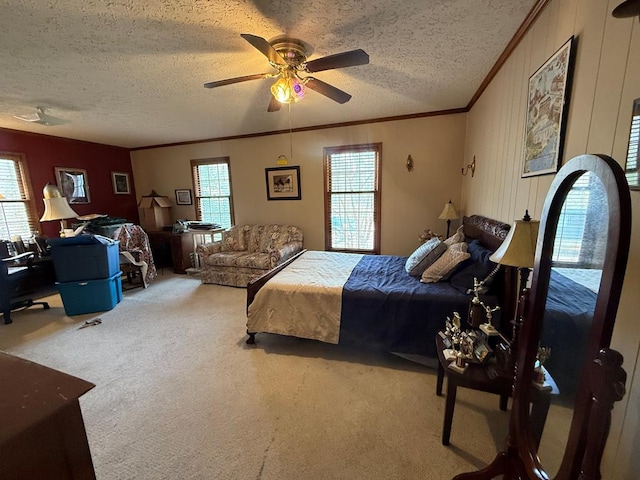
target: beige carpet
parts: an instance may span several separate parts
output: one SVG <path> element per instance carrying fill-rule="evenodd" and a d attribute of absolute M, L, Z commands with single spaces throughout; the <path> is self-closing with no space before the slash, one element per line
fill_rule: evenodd
<path fill-rule="evenodd" d="M 394 356 L 272 335 L 258 335 L 256 346 L 245 345 L 245 289 L 200 284 L 198 278 L 164 273 L 146 289 L 125 291 L 123 301 L 112 311 L 66 318 L 59 296 L 48 297 L 52 308 L 46 312 L 37 307 L 13 314 L 13 325 L 0 325 L 0 349 L 96 383 L 96 387 L 80 399 L 98 480 L 254 479 L 267 480 L 300 479 L 447 479 L 458 473 L 483 467 L 502 448 L 509 414 L 498 410 L 498 396 L 460 389 L 449 447 L 440 445 L 445 398 L 435 396 L 435 371 Z M 78 330 L 85 320 L 100 317 L 102 324 Z"/>

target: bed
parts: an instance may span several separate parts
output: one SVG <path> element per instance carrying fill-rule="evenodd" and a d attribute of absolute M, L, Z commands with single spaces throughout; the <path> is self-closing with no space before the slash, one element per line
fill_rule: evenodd
<path fill-rule="evenodd" d="M 471 294 L 453 286 L 453 280 L 426 284 L 408 275 L 404 268 L 407 257 L 383 255 L 363 255 L 332 252 L 317 252 L 305 250 L 286 263 L 249 283 L 247 290 L 247 343 L 253 344 L 257 333 L 267 333 L 307 338 L 329 343 L 364 347 L 408 355 L 419 355 L 436 358 L 434 335 L 443 327 L 447 317 L 458 311 L 466 320 Z M 481 216 L 476 215 L 463 218 L 463 231 L 467 240 L 473 240 L 486 250 L 493 251 L 502 243 L 509 229 L 509 225 Z M 487 303 L 501 306 L 501 318 L 513 318 L 516 276 L 513 269 L 500 267 L 490 290 L 482 297 Z"/>
<path fill-rule="evenodd" d="M 558 387 L 563 399 L 571 401 L 577 389 L 580 377 L 577 373 L 581 370 L 585 355 L 586 346 L 591 326 L 600 282 L 601 270 L 594 269 L 562 268 L 553 267 L 551 271 L 549 286 L 540 341 L 540 346 L 551 348 L 551 355 L 545 363 L 545 368 L 550 372 Z"/>

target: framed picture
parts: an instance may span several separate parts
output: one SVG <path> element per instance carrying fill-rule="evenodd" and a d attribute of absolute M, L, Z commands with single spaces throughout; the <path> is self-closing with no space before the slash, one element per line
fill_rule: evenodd
<path fill-rule="evenodd" d="M 526 177 L 545 174 L 556 173 L 561 163 L 561 159 L 568 107 L 573 59 L 573 50 L 574 38 L 573 36 L 545 62 L 529 79 L 524 145 L 524 153 L 522 177 Z"/>
<path fill-rule="evenodd" d="M 300 177 L 300 170 L 299 166 L 286 166 L 288 167 L 268 168 L 265 169 L 267 192 L 267 200 L 301 200 Z"/>
<path fill-rule="evenodd" d="M 111 172 L 113 189 L 114 194 L 130 194 L 129 174 L 125 172 Z"/>
<path fill-rule="evenodd" d="M 175 192 L 176 200 L 176 204 L 179 205 L 191 205 L 192 203 L 192 199 L 191 190 L 189 189 L 176 189 Z"/>
<path fill-rule="evenodd" d="M 90 203 L 90 195 L 86 170 L 67 167 L 54 167 L 58 187 L 62 195 L 65 196 L 70 204 L 77 204 Z"/>

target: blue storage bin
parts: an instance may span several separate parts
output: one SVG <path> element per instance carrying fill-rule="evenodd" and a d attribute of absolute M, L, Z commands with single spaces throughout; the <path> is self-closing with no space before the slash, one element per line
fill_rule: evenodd
<path fill-rule="evenodd" d="M 58 288 L 62 299 L 66 315 L 70 316 L 112 310 L 122 299 L 122 288 L 121 277 L 122 273 L 119 270 L 116 274 L 106 279 L 101 279 L 84 281 L 66 282 L 55 282 Z"/>
<path fill-rule="evenodd" d="M 57 239 L 51 239 L 47 242 L 51 245 L 51 254 L 58 282 L 71 282 L 83 280 L 106 279 L 110 278 L 120 270 L 119 263 L 119 242 L 114 240 L 92 235 L 83 235 L 76 237 Z"/>

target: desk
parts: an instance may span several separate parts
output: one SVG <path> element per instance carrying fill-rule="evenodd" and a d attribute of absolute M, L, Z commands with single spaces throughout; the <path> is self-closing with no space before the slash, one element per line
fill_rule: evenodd
<path fill-rule="evenodd" d="M 439 360 L 437 376 L 436 395 L 442 397 L 442 389 L 445 372 L 447 377 L 447 388 L 445 412 L 442 436 L 442 445 L 449 445 L 450 435 L 457 391 L 458 387 L 469 388 L 499 395 L 499 408 L 503 411 L 507 409 L 508 397 L 512 395 L 513 378 L 498 375 L 493 378 L 490 377 L 491 368 L 497 366 L 491 363 L 484 365 L 477 363 L 469 363 L 463 374 L 448 368 L 450 362 L 445 359 L 443 352 L 445 347 L 440 336 L 436 334 L 436 343 Z M 551 376 L 547 374 L 547 382 L 552 386 L 552 390 L 541 390 L 533 386 L 531 388 L 531 401 L 532 405 L 530 417 L 532 434 L 537 447 L 540 442 L 550 403 L 551 395 L 557 395 L 559 392 Z"/>
<path fill-rule="evenodd" d="M 95 475 L 78 398 L 95 386 L 91 383 L 38 364 L 0 352 L 0 417 L 3 423 L 0 432 L 0 477 L 4 480 L 39 479 L 58 480 L 69 479 L 82 480 L 95 480 Z"/>
<path fill-rule="evenodd" d="M 56 279 L 52 259 L 48 256 L 38 257 L 16 263 L 12 262 L 0 262 L 0 311 L 3 315 L 5 324 L 11 324 L 11 306 L 21 302 L 26 306 L 33 304 L 32 300 L 56 293 L 57 289 L 55 285 Z M 46 304 L 45 309 L 50 307 Z"/>
<path fill-rule="evenodd" d="M 224 231 L 224 229 L 208 230 L 199 230 L 193 229 L 182 233 L 174 233 L 170 231 L 149 231 L 147 232 L 156 267 L 161 268 L 167 266 L 172 266 L 175 273 L 184 274 L 188 268 L 192 267 L 190 254 L 194 252 L 199 243 L 203 243 L 206 235 L 211 235 Z"/>
<path fill-rule="evenodd" d="M 184 274 L 191 265 L 189 254 L 193 251 L 192 248 L 193 241 L 191 235 L 186 234 L 174 233 L 170 231 L 149 231 L 147 233 L 155 264 L 158 269 L 167 266 L 172 266 L 175 273 Z"/>

